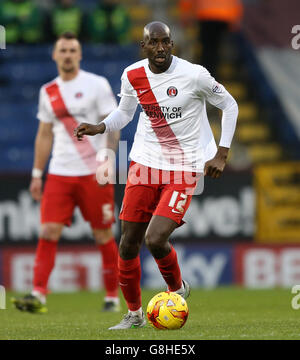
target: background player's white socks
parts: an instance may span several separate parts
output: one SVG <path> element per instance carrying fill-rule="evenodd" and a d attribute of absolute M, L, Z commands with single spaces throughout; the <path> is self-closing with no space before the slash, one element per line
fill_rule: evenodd
<path fill-rule="evenodd" d="M 30 293 L 34 296 L 44 305 L 46 304 L 46 296 L 43 294 L 35 290 L 34 290 Z"/>
<path fill-rule="evenodd" d="M 120 302 L 119 298 L 117 297 L 112 297 L 106 296 L 104 299 L 105 302 L 112 302 L 116 304 L 119 304 Z"/>
<path fill-rule="evenodd" d="M 132 311 L 128 310 L 128 313 L 130 313 L 134 315 L 136 315 L 140 317 L 143 317 L 143 311 L 141 306 L 138 310 L 134 311 Z"/>

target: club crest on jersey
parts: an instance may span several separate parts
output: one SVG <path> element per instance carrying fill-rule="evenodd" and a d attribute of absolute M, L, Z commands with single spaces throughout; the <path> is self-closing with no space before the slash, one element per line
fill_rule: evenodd
<path fill-rule="evenodd" d="M 74 95 L 76 96 L 74 97 L 78 99 L 83 97 L 83 93 L 82 92 L 78 92 Z"/>
<path fill-rule="evenodd" d="M 178 91 L 176 87 L 172 86 L 170 86 L 167 90 L 167 95 L 170 97 L 175 97 L 178 93 Z"/>

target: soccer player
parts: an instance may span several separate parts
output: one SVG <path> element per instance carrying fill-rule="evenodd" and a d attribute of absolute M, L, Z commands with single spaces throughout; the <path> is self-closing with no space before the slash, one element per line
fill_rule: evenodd
<path fill-rule="evenodd" d="M 238 111 L 237 103 L 221 84 L 217 83 L 204 67 L 189 62 L 172 55 L 173 43 L 169 27 L 162 22 L 152 22 L 145 26 L 143 40 L 141 44 L 146 58 L 126 68 L 122 76 L 121 99 L 118 107 L 99 125 L 82 124 L 74 130 L 74 135 L 81 141 L 84 135 L 93 135 L 107 133 L 121 129 L 132 119 L 138 103 L 142 108 L 130 156 L 132 161 L 129 172 L 120 217 L 122 221 L 122 233 L 119 249 L 119 283 L 128 307 L 128 313 L 120 323 L 109 329 L 113 330 L 144 327 L 146 323 L 141 304 L 141 292 L 140 283 L 141 273 L 139 251 L 144 238 L 147 246 L 154 258 L 169 289 L 187 298 L 190 291 L 188 282 L 182 279 L 175 251 L 169 241 L 169 237 L 174 230 L 183 223 L 182 219 L 189 206 L 198 176 L 192 183 L 193 173 L 219 178 L 224 169 L 229 149 L 235 129 Z M 207 101 L 222 110 L 222 131 L 218 149 L 215 142 L 207 117 L 205 105 Z"/>
<path fill-rule="evenodd" d="M 37 201 L 41 200 L 41 227 L 34 265 L 33 288 L 31 293 L 21 298 L 13 300 L 17 309 L 33 312 L 46 312 L 46 300 L 48 279 L 54 267 L 58 240 L 65 225 L 70 226 L 74 208 L 78 205 L 85 220 L 89 222 L 98 248 L 102 256 L 103 281 L 106 292 L 103 308 L 104 311 L 119 311 L 118 284 L 118 272 L 117 268 L 118 250 L 111 227 L 114 220 L 114 189 L 112 184 L 99 185 L 96 179 L 96 171 L 99 164 L 96 160 L 97 151 L 102 148 L 110 148 L 116 150 L 119 138 L 119 131 L 113 132 L 105 136 L 98 135 L 94 138 L 79 143 L 73 136 L 74 127 L 78 126 L 80 122 L 85 121 L 92 124 L 97 124 L 116 108 L 117 104 L 111 88 L 106 78 L 81 70 L 80 63 L 82 56 L 80 43 L 73 33 L 67 32 L 61 35 L 55 43 L 52 56 L 57 66 L 59 76 L 49 83 L 45 84 L 40 91 L 39 108 L 37 117 L 40 121 L 35 143 L 35 151 L 30 190 L 33 198 Z M 42 175 L 53 147 L 52 154 L 43 194 L 42 191 Z"/>

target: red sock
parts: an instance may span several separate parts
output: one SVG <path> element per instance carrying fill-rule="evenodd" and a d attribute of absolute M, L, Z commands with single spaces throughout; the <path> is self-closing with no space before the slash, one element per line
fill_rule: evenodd
<path fill-rule="evenodd" d="M 138 310 L 141 306 L 141 287 L 140 289 L 141 271 L 140 260 L 139 256 L 133 259 L 127 260 L 123 260 L 119 255 L 118 259 L 119 275 L 119 283 L 125 299 L 129 310 L 134 311 Z"/>
<path fill-rule="evenodd" d="M 35 261 L 34 265 L 33 290 L 39 291 L 41 293 L 45 295 L 48 293 L 47 288 L 48 280 L 55 263 L 55 259 L 57 246 L 57 241 L 51 241 L 44 239 L 40 238 L 37 247 Z"/>
<path fill-rule="evenodd" d="M 163 277 L 167 284 L 170 291 L 175 291 L 181 288 L 182 284 L 181 272 L 178 264 L 176 251 L 172 246 L 171 248 L 171 252 L 166 256 L 160 259 L 155 259 L 156 262 Z"/>
<path fill-rule="evenodd" d="M 113 237 L 110 241 L 102 245 L 97 245 L 102 255 L 102 260 L 103 280 L 104 286 L 106 290 L 106 296 L 111 297 L 118 297 L 118 248 L 114 238 Z"/>

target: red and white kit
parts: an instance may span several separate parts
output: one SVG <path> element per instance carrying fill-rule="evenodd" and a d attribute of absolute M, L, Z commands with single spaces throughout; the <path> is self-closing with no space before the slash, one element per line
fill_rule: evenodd
<path fill-rule="evenodd" d="M 109 83 L 105 78 L 80 70 L 78 74 L 73 80 L 65 81 L 58 77 L 41 88 L 40 95 L 38 117 L 41 122 L 53 124 L 54 141 L 51 160 L 42 198 L 41 209 L 41 223 L 56 223 L 70 225 L 75 206 L 79 206 L 83 216 L 90 224 L 92 229 L 109 230 L 114 220 L 114 190 L 113 185 L 99 186 L 95 176 L 97 168 L 96 154 L 99 149 L 106 146 L 107 136 L 86 137 L 82 142 L 78 142 L 73 135 L 74 130 L 82 121 L 96 125 L 108 114 L 116 108 L 116 102 Z M 34 266 L 33 289 L 32 294 L 45 302 L 45 296 L 48 292 L 47 287 L 49 277 L 54 267 L 57 248 L 57 242 L 41 237 L 39 239 Z M 116 243 L 113 237 L 108 242 L 97 244 L 102 257 L 102 267 L 103 281 L 106 292 L 105 302 L 111 301 L 118 302 L 117 249 Z"/>
<path fill-rule="evenodd" d="M 49 222 L 62 222 L 69 225 L 75 205 L 79 205 L 85 219 L 90 222 L 93 228 L 108 228 L 113 221 L 114 198 L 112 184 L 102 188 L 97 183 L 95 175 L 97 167 L 96 155 L 99 149 L 107 147 L 107 135 L 99 135 L 92 137 L 86 137 L 80 143 L 74 136 L 72 131 L 82 122 L 97 124 L 105 116 L 114 110 L 117 106 L 116 101 L 108 81 L 103 77 L 81 70 L 73 80 L 65 81 L 58 77 L 51 82 L 43 86 L 40 91 L 39 108 L 37 117 L 40 121 L 53 124 L 54 141 L 48 176 L 42 201 L 41 212 L 42 223 Z M 108 213 L 112 215 L 108 222 Z"/>
<path fill-rule="evenodd" d="M 156 74 L 149 69 L 148 58 L 140 61 L 126 68 L 122 74 L 121 100 L 117 110 L 111 113 L 104 121 L 107 132 L 121 129 L 130 122 L 139 103 L 141 111 L 130 157 L 135 163 L 152 168 L 168 171 L 178 171 L 203 173 L 205 162 L 214 157 L 217 148 L 211 128 L 209 124 L 206 112 L 206 101 L 219 108 L 223 111 L 222 122 L 222 132 L 219 146 L 230 147 L 235 128 L 238 110 L 236 102 L 221 84 L 217 83 L 205 68 L 174 56 L 168 71 Z M 172 191 L 168 191 L 168 200 L 164 196 L 165 209 L 160 205 L 157 212 L 157 208 L 161 196 L 154 196 L 155 200 L 147 210 L 152 209 L 154 213 L 164 214 L 180 224 L 179 214 L 174 215 L 179 201 L 185 200 L 186 206 L 180 214 L 184 215 L 190 201 L 181 185 L 174 184 Z M 125 194 L 128 190 L 132 191 L 132 185 L 129 180 L 126 187 L 121 219 L 131 221 L 134 213 L 137 221 L 145 221 L 145 210 L 134 197 Z M 144 198 L 148 197 L 154 199 L 146 192 L 153 192 L 152 187 L 140 185 L 145 193 Z M 162 188 L 155 185 L 157 190 L 161 192 Z M 171 211 L 170 206 L 174 203 L 175 208 Z"/>

